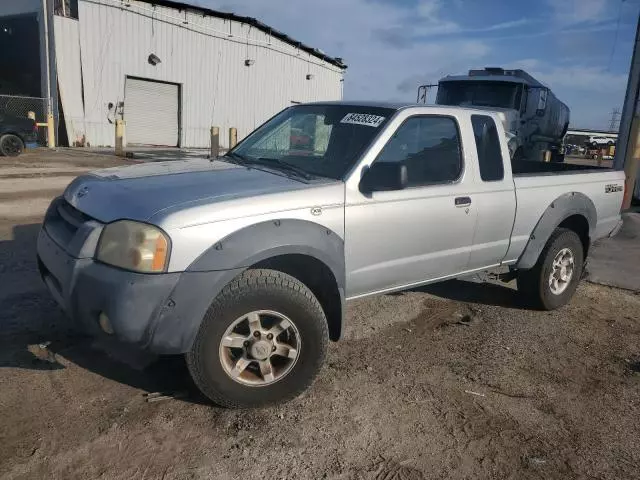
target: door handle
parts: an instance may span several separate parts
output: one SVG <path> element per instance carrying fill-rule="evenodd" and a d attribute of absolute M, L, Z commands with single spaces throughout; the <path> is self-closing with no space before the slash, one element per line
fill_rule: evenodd
<path fill-rule="evenodd" d="M 470 197 L 456 197 L 454 202 L 456 207 L 466 207 L 470 206 L 472 202 Z"/>

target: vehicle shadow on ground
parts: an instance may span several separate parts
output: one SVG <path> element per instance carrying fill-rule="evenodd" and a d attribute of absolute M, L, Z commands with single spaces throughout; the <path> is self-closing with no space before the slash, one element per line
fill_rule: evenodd
<path fill-rule="evenodd" d="M 427 285 L 411 289 L 408 291 L 427 293 L 441 298 L 455 301 L 472 303 L 512 308 L 524 308 L 516 290 L 506 285 L 485 282 L 481 283 L 472 281 L 460 280 L 449 280 L 449 281 Z"/>
<path fill-rule="evenodd" d="M 97 340 L 86 336 L 80 332 L 54 301 L 39 277 L 36 258 L 36 243 L 40 223 L 13 226 L 10 240 L 0 240 L 0 348 L 0 371 L 4 368 L 16 368 L 32 370 L 63 370 L 70 363 L 109 379 L 152 393 L 158 392 L 196 403 L 206 402 L 191 380 L 183 356 L 154 356 L 142 353 L 133 348 L 116 342 Z"/>

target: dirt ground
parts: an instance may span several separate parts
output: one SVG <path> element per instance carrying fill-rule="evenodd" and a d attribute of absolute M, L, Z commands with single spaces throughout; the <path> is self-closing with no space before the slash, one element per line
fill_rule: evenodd
<path fill-rule="evenodd" d="M 513 287 L 456 281 L 408 292 L 356 301 L 348 306 L 346 339 L 331 346 L 328 361 L 311 390 L 285 405 L 250 411 L 225 410 L 209 405 L 190 384 L 181 357 L 149 358 L 114 345 L 100 344 L 76 334 L 38 279 L 35 262 L 35 240 L 45 205 L 76 175 L 87 169 L 124 163 L 109 156 L 35 152 L 0 166 L 0 478 L 211 479 L 320 478 L 393 480 L 502 478 L 517 479 L 640 479 L 640 294 L 583 282 L 570 306 L 554 312 L 536 312 L 520 308 Z"/>

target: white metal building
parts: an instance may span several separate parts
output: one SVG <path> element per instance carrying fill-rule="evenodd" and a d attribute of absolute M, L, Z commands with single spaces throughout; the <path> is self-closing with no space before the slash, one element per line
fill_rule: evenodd
<path fill-rule="evenodd" d="M 222 146 L 226 146 L 228 127 L 236 127 L 240 139 L 271 116 L 292 103 L 341 99 L 345 66 L 340 58 L 332 58 L 287 36 L 254 19 L 165 0 L 19 0 L 31 12 L 36 4 L 44 5 L 48 2 L 51 36 L 49 51 L 55 58 L 51 96 L 59 95 L 60 138 L 62 143 L 110 146 L 114 144 L 114 120 L 120 118 L 125 119 L 127 143 L 131 144 L 200 147 L 209 147 L 211 126 L 220 126 Z M 0 21 L 3 14 L 3 1 L 0 7 Z M 11 14 L 21 9 L 14 5 Z M 45 17 L 40 9 L 38 19 Z"/>

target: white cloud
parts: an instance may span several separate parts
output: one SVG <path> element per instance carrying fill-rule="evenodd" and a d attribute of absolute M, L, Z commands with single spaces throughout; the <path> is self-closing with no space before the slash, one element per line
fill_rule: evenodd
<path fill-rule="evenodd" d="M 626 73 L 613 73 L 601 67 L 578 65 L 551 66 L 538 59 L 532 58 L 527 58 L 508 63 L 504 68 L 520 68 L 525 70 L 537 79 L 549 86 L 552 90 L 567 88 L 592 92 L 607 92 L 625 90 L 628 77 Z"/>
<path fill-rule="evenodd" d="M 505 66 L 505 68 L 531 70 L 539 68 L 543 64 L 540 60 L 533 58 L 525 58 L 527 59 L 522 59 L 511 63 Z"/>
<path fill-rule="evenodd" d="M 510 62 L 506 67 L 511 68 L 522 68 L 549 87 L 559 99 L 567 104 L 571 111 L 571 123 L 573 127 L 588 128 L 607 128 L 609 115 L 613 108 L 620 108 L 626 87 L 627 79 L 627 73 L 613 73 L 602 68 L 577 64 L 560 66 L 552 66 L 538 59 L 529 58 Z"/>
<path fill-rule="evenodd" d="M 565 25 L 586 22 L 593 22 L 603 20 L 607 20 L 617 15 L 617 2 L 615 5 L 609 0 L 548 0 L 549 6 L 551 7 L 553 18 L 557 23 Z"/>
<path fill-rule="evenodd" d="M 547 84 L 552 88 L 565 87 L 597 93 L 602 93 L 622 90 L 626 88 L 627 78 L 627 74 L 607 72 L 604 68 L 587 66 L 567 66 L 532 72 L 532 74 Z"/>
<path fill-rule="evenodd" d="M 524 18 L 515 20 L 503 22 L 491 25 L 487 27 L 481 28 L 474 31 L 481 32 L 486 32 L 502 30 L 520 27 L 533 23 L 533 20 Z"/>
<path fill-rule="evenodd" d="M 437 21 L 439 16 L 439 12 L 441 8 L 442 4 L 441 0 L 421 0 L 418 4 L 416 8 L 417 14 L 424 19 L 433 21 Z"/>
<path fill-rule="evenodd" d="M 442 20 L 443 4 L 440 0 L 424 0 L 416 7 L 410 8 L 397 2 L 362 0 L 330 0 L 302 2 L 292 2 L 288 0 L 271 0 L 267 2 L 256 0 L 234 0 L 232 8 L 235 13 L 254 17 L 313 47 L 321 49 L 329 55 L 342 57 L 349 67 L 345 75 L 345 98 L 381 100 L 415 100 L 415 94 L 410 86 L 402 90 L 397 87 L 411 77 L 426 76 L 435 82 L 445 74 L 466 69 L 488 54 L 489 47 L 481 41 L 468 41 L 450 37 L 434 40 L 416 39 L 415 36 L 427 32 L 431 34 L 453 32 L 460 28 L 456 23 Z M 202 0 L 200 4 L 226 11 L 230 10 L 229 0 Z"/>

